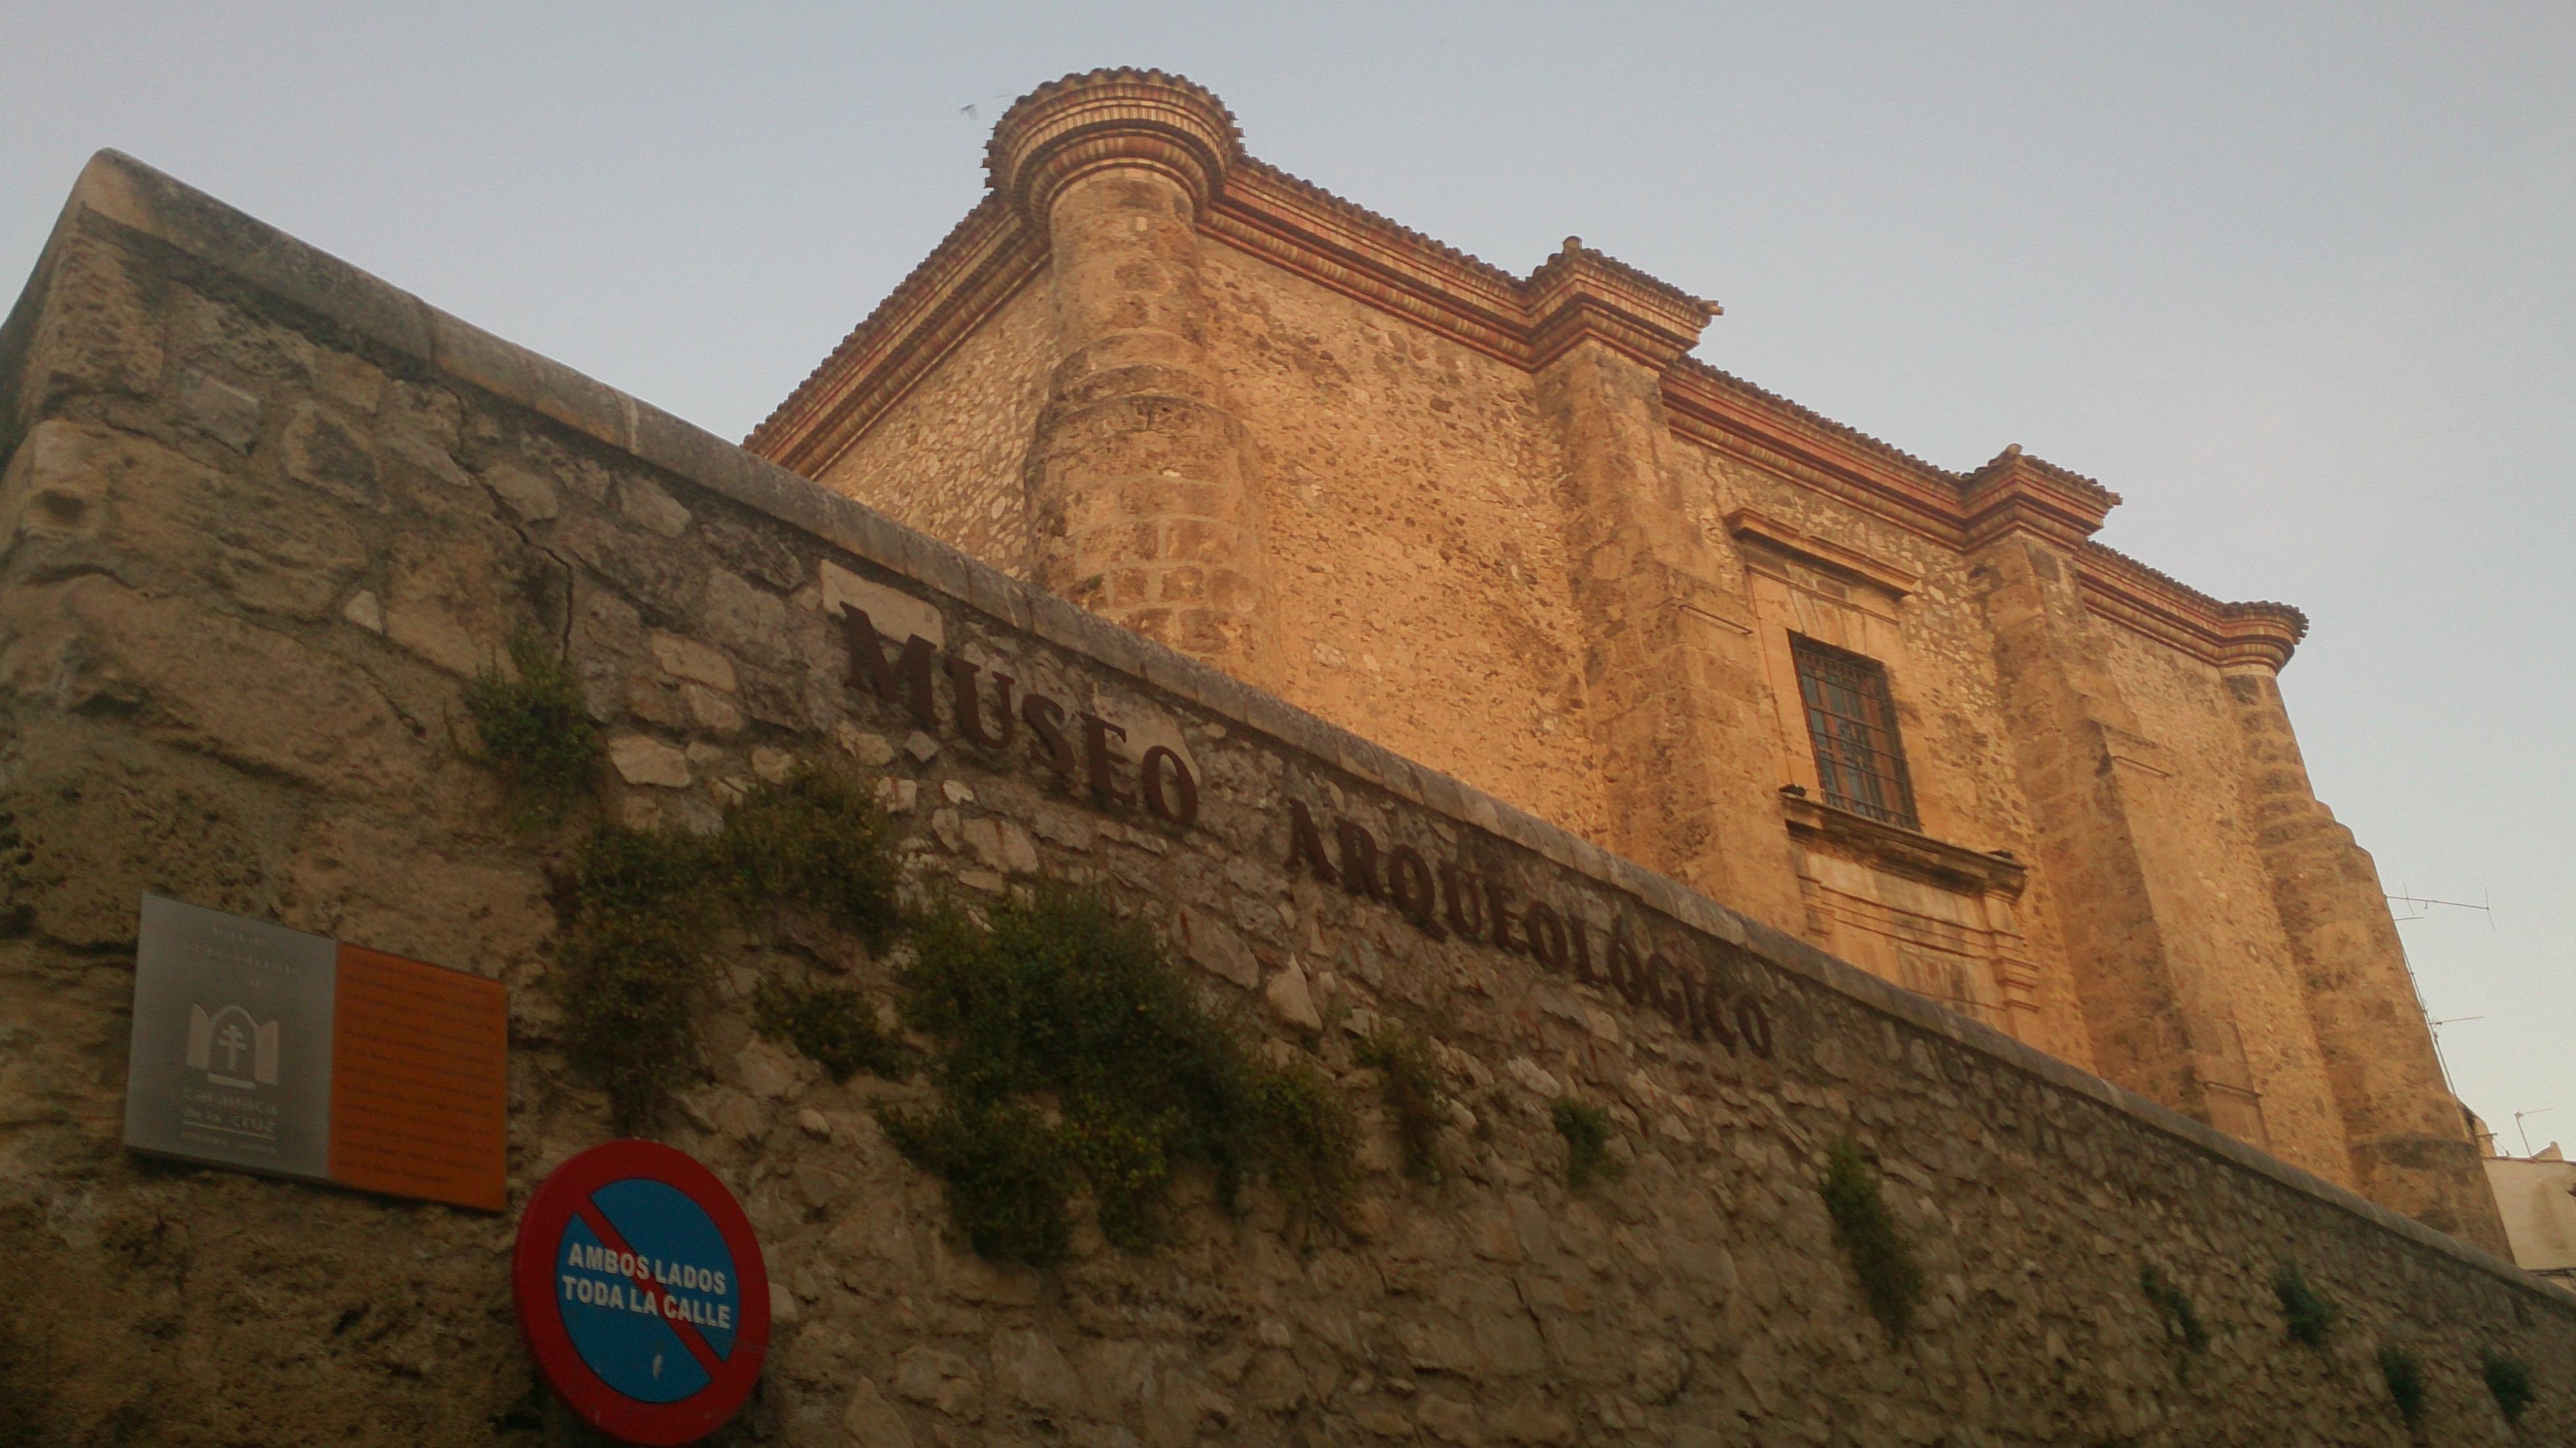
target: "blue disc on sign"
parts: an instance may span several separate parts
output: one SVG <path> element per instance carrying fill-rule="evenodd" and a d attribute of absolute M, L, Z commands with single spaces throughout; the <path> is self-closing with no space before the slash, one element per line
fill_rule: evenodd
<path fill-rule="evenodd" d="M 671 1148 L 644 1142 L 618 1142 L 584 1152 L 549 1177 L 532 1199 L 520 1227 L 514 1276 L 523 1333 L 547 1378 L 581 1416 L 616 1437 L 640 1444 L 682 1444 L 699 1439 L 730 1417 L 749 1393 L 767 1344 L 768 1300 L 765 1268 L 740 1206 L 704 1166 Z"/>

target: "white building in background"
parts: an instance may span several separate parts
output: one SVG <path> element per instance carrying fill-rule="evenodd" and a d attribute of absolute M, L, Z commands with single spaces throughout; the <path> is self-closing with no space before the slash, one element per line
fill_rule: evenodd
<path fill-rule="evenodd" d="M 2472 1126 L 2486 1152 L 2483 1165 L 2505 1227 L 2513 1262 L 2540 1276 L 2576 1281 L 2576 1162 L 2568 1161 L 2556 1141 L 2526 1159 L 2497 1154 L 2493 1134 L 2479 1121 Z"/>

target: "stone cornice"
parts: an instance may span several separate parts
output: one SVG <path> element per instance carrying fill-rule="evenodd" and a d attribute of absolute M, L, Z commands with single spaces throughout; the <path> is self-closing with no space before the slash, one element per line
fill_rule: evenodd
<path fill-rule="evenodd" d="M 1725 520 L 1729 531 L 1741 538 L 1750 538 L 1823 570 L 1873 588 L 1897 599 L 1914 591 L 1920 577 L 1913 572 L 1866 553 L 1814 535 L 1749 508 L 1738 508 L 1728 513 Z"/>
<path fill-rule="evenodd" d="M 1595 340 L 1657 372 L 1674 434 L 1753 465 L 1951 549 L 1966 549 L 2018 530 L 2083 557 L 2087 600 L 2097 614 L 2217 664 L 2280 664 L 2305 628 L 2296 611 L 2277 604 L 2221 604 L 2088 541 L 2119 497 L 2096 482 L 2011 448 L 1973 472 L 1949 471 L 1686 355 L 1719 308 L 1573 241 L 1523 279 L 1244 154 L 1233 115 L 1204 88 L 1158 71 L 1112 70 L 1067 77 L 1034 90 L 1002 118 L 987 154 L 991 192 L 743 444 L 752 452 L 817 477 L 964 338 L 1046 266 L 1045 204 L 1067 181 L 1098 165 L 1143 165 L 1177 177 L 1197 199 L 1201 235 L 1506 364 L 1533 372 L 1579 341 Z"/>
<path fill-rule="evenodd" d="M 1685 358 L 1662 378 L 1667 414 L 1677 435 L 1760 466 L 1946 546 L 1960 547 L 1966 540 L 1959 477 L 1707 365 Z"/>
<path fill-rule="evenodd" d="M 1227 189 L 1202 216 L 1202 233 L 1327 288 L 1397 316 L 1485 354 L 1523 367 L 1529 365 L 1526 310 L 1520 282 L 1508 273 L 1411 230 L 1257 160 L 1246 157 L 1229 175 Z"/>
<path fill-rule="evenodd" d="M 2094 481 L 2026 454 L 2017 443 L 1962 479 L 1961 497 L 1969 543 L 1974 546 L 2013 531 L 2031 532 L 2066 549 L 2078 548 L 2099 529 L 2109 510 L 2120 502 L 2119 496 Z"/>
<path fill-rule="evenodd" d="M 1043 240 L 997 195 L 987 195 L 744 442 L 745 447 L 806 476 L 816 476 L 867 431 L 881 415 L 1045 264 Z"/>
<path fill-rule="evenodd" d="M 2297 608 L 2274 602 L 2222 602 L 2106 546 L 2089 541 L 2074 555 L 2078 580 L 2088 612 L 2156 640 L 2200 660 L 2221 667 L 2261 667 L 2276 671 L 2284 666 L 2308 627 L 2307 619 Z"/>
<path fill-rule="evenodd" d="M 1568 236 L 1560 252 L 1534 270 L 1522 289 L 1531 329 L 1532 367 L 1544 366 L 1580 342 L 1595 339 L 1660 373 L 1677 362 L 1695 345 L 1704 327 L 1722 311 L 1716 304 L 1683 293 Z"/>
<path fill-rule="evenodd" d="M 1106 167 L 1143 167 L 1171 176 L 1204 208 L 1242 153 L 1240 133 L 1230 111 L 1210 92 L 1184 78 L 1159 71 L 1121 68 L 1070 76 L 1038 87 L 1015 103 L 998 122 L 987 149 L 988 185 L 1031 225 L 1044 229 L 1054 197 L 1080 176 Z"/>

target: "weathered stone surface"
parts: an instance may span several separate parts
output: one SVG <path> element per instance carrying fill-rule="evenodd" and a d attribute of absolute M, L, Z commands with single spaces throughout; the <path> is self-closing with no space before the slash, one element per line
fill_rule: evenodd
<path fill-rule="evenodd" d="M 1293 963 L 1274 975 L 1264 990 L 1264 997 L 1273 1012 L 1286 1022 L 1303 1030 L 1318 1031 L 1322 1028 L 1322 1020 L 1313 999 L 1307 978 L 1301 967 Z"/>
<path fill-rule="evenodd" d="M 739 686 L 732 663 L 719 651 L 696 640 L 656 631 L 650 639 L 655 658 L 665 672 L 677 678 L 702 684 L 727 692 L 735 692 Z"/>
<path fill-rule="evenodd" d="M 893 1389 L 899 1396 L 934 1408 L 947 1415 L 972 1420 L 981 1416 L 982 1392 L 980 1376 L 964 1357 L 924 1345 L 905 1350 L 897 1357 Z"/>
<path fill-rule="evenodd" d="M 321 258 L 209 297 L 160 250 L 81 257 L 34 307 L 37 356 L 0 383 L 0 405 L 53 397 L 0 472 L 10 540 L 0 575 L 0 1277 L 46 1308 L 60 1436 L 70 1441 L 427 1444 L 525 1436 L 542 1400 L 508 1314 L 508 1220 L 133 1159 L 116 1149 L 135 898 L 147 889 L 496 975 L 510 985 L 513 1197 L 611 1129 L 594 1085 L 563 1059 L 548 877 L 573 841 L 517 834 L 451 732 L 464 673 L 521 627 L 564 649 L 610 752 L 604 819 L 706 831 L 728 798 L 809 758 L 853 773 L 889 802 L 908 897 L 991 902 L 1029 870 L 1085 880 L 1171 933 L 1196 985 L 1273 1060 L 1311 1065 L 1369 1139 L 1351 1199 L 1334 1212 L 1297 1210 L 1259 1179 L 1228 1209 L 1208 1174 L 1185 1171 L 1158 1251 L 1114 1249 L 1085 1216 L 1070 1263 L 1045 1275 L 973 1257 L 939 1183 L 891 1146 L 877 1113 L 935 1101 L 932 1080 L 835 1079 L 750 1019 L 765 978 L 817 979 L 890 1012 L 906 950 L 728 939 L 711 955 L 679 1101 L 659 1132 L 703 1160 L 746 1202 L 771 1272 L 777 1334 L 747 1442 L 933 1444 L 1978 1442 L 2389 1443 L 2399 1431 L 2374 1372 L 2380 1342 L 2413 1344 L 2434 1386 L 2430 1442 L 2567 1440 L 2576 1412 L 2552 1371 L 2515 1437 L 2486 1405 L 2478 1354 L 2576 1358 L 2576 1308 L 2544 1289 L 1595 853 L 1584 845 L 954 561 L 903 533 L 703 440 L 702 474 L 566 431 L 507 388 L 506 348 L 452 377 L 315 309 L 248 302 L 266 285 L 362 285 Z M 1108 791 L 1060 774 L 1025 730 L 1003 750 L 962 741 L 945 677 L 933 726 L 841 678 L 839 642 L 819 617 L 834 569 L 913 599 L 948 646 L 1032 692 L 1131 729 Z M 1461 524 L 1451 560 L 1401 491 L 1371 496 L 1392 551 L 1361 564 L 1327 550 L 1348 481 L 1317 464 L 1343 445 L 1386 477 L 1412 477 L 1394 444 L 1334 421 L 1283 454 L 1281 508 L 1375 610 L 1461 590 L 1415 647 L 1469 648 L 1468 622 L 1569 566 L 1539 529 L 1512 554 Z M 1442 453 L 1421 476 L 1537 508 L 1547 467 L 1483 388 L 1483 354 L 1393 358 L 1326 298 L 1255 287 L 1221 258 L 1219 329 L 1280 319 L 1275 348 L 1386 360 L 1337 383 L 1452 401 L 1494 450 L 1481 473 Z M 1287 800 L 1340 822 L 1508 891 L 1509 930 L 1461 929 L 1290 861 Z M 1870 1316 L 1815 1189 L 1827 1147 L 1848 1135 L 1870 1155 L 1928 1286 L 1908 1337 L 1891 1342 Z M 1580 817 L 1578 750 L 1476 715 L 1445 685 L 1401 698 L 1402 653 L 1359 638 L 1358 617 L 1316 623 L 1354 707 L 1424 731 L 1437 708 L 1490 725 L 1495 759 Z M 1438 1183 L 1399 1175 L 1383 1078 L 1357 1057 L 1358 1037 L 1391 1026 L 1422 1038 L 1449 1094 Z M 1724 976 L 1770 1035 L 1693 1033 L 1646 981 L 1599 978 L 1610 934 Z M 239 454 L 160 387 L 162 338 L 174 362 L 259 394 L 261 438 Z M 979 415 L 902 424 L 980 469 L 953 512 L 1008 499 L 1021 465 Z M 1566 1096 L 1607 1108 L 1624 1174 L 1572 1192 L 1550 1106 Z M 2325 1356 L 2285 1339 L 2270 1275 L 2293 1259 L 2345 1314 Z M 1135 796 L 1140 745 L 1171 740 L 1201 791 L 1186 828 L 1152 817 Z M 2137 1283 L 2151 1260 L 2190 1293 L 2219 1338 L 2191 1363 Z M 965 341 L 981 379 L 932 394 L 1036 409 L 1009 347 Z M 417 460 L 442 454 L 551 483 L 547 520 Z M 2306 813 L 2275 757 L 2268 798 L 2291 866 L 2344 846 Z M 1590 967 L 1533 958 L 1531 905 L 1588 923 Z M 1568 637 L 1544 622 L 1497 671 L 1568 677 Z M 2226 886 L 2332 927 L 2345 907 L 2271 890 L 2251 868 Z M 2261 697 L 2239 701 L 2244 748 L 2280 748 Z M 370 469 L 333 461 L 329 424 L 364 445 Z M 283 433 L 299 417 L 308 472 L 288 481 Z M 1555 695 L 1567 737 L 1586 730 L 1580 690 Z M 2214 749 L 2171 751 L 2188 773 L 2228 762 Z M 1010 325 L 1052 336 L 1043 306 Z"/>
<path fill-rule="evenodd" d="M 619 482 L 617 493 L 620 512 L 625 519 L 662 538 L 676 539 L 691 523 L 691 514 L 658 486 L 642 478 L 630 477 Z"/>
<path fill-rule="evenodd" d="M 871 1379 L 861 1377 L 851 1393 L 841 1421 L 851 1448 L 914 1448 L 915 1439 L 900 1412 L 883 1394 Z"/>
<path fill-rule="evenodd" d="M 511 512 L 524 521 L 539 522 L 555 518 L 560 512 L 559 493 L 553 481 L 542 474 L 512 463 L 501 463 L 484 473 L 484 481 Z"/>
<path fill-rule="evenodd" d="M 688 759 L 683 751 L 650 736 L 629 734 L 617 737 L 610 742 L 608 752 L 610 764 L 627 783 L 665 788 L 685 788 L 691 783 L 692 775 Z"/>

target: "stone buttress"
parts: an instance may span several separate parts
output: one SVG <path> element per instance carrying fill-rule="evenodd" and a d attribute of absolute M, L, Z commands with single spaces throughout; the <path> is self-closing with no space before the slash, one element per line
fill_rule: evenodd
<path fill-rule="evenodd" d="M 2225 685 L 2243 736 L 2243 788 L 2275 904 L 2290 943 L 2333 1098 L 2341 1115 L 2357 1191 L 2502 1256 L 2509 1253 L 2495 1199 L 2485 1180 L 2462 1108 L 2452 1095 L 2432 1045 L 2380 878 L 2371 857 L 2314 794 L 2278 688 L 2277 671 L 2286 651 L 2257 638 L 2244 645 L 2225 672 Z"/>
<path fill-rule="evenodd" d="M 1691 347 L 1715 310 L 1571 240 L 1529 282 L 1540 408 L 1560 447 L 1572 590 L 1588 635 L 1584 674 L 1618 848 L 1764 920 L 1794 921 L 1801 911 L 1795 868 L 1778 818 L 1762 671 L 1755 656 L 1743 565 L 1728 534 L 1701 525 L 1685 495 L 1661 375 Z"/>
<path fill-rule="evenodd" d="M 2061 916 L 2097 1065 L 2108 1078 L 2247 1141 L 2269 1145 L 2260 1096 L 2238 1038 L 2238 1026 L 2192 915 L 2196 886 L 2176 845 L 2180 810 L 2162 745 L 2146 736 L 2102 658 L 2079 587 L 2075 555 L 2111 503 L 2103 490 L 2024 456 L 2015 447 L 1970 478 L 1969 505 L 1977 517 L 1974 573 L 1991 633 L 2024 790 L 2040 832 L 2041 861 Z"/>
<path fill-rule="evenodd" d="M 1256 447 L 1208 364 L 1197 216 L 1241 150 L 1230 116 L 1211 94 L 1165 78 L 1117 74 L 1043 87 L 1013 107 L 998 126 L 989 153 L 992 184 L 1048 244 L 1058 357 L 1027 461 L 1040 585 L 1139 633 L 1257 684 L 1271 679 L 1277 647 L 1266 595 Z"/>

